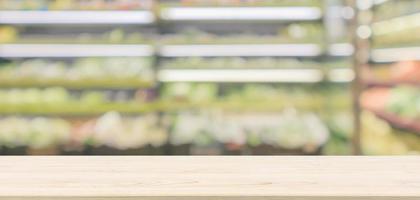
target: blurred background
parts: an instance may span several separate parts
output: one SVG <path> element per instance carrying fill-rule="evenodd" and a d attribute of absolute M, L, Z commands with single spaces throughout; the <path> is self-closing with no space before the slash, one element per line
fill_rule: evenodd
<path fill-rule="evenodd" d="M 420 0 L 0 0 L 0 154 L 5 155 L 350 155 L 354 154 L 375 155 L 420 154 L 420 60 L 420 16 Z"/>

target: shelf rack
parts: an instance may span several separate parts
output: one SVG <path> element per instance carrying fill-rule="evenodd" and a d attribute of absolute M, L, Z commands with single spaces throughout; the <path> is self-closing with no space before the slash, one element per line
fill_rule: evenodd
<path fill-rule="evenodd" d="M 350 82 L 354 79 L 354 75 L 352 69 L 330 69 L 325 78 L 322 71 L 318 69 L 161 69 L 158 74 L 158 80 L 161 82 L 239 82 L 268 83 L 316 83 L 324 81 L 337 82 L 343 82 L 345 83 Z"/>
<path fill-rule="evenodd" d="M 374 21 L 371 19 L 366 23 L 371 29 L 372 37 L 400 32 L 412 28 L 420 27 L 420 13 L 409 13 L 400 15 L 389 19 L 385 19 L 378 21 Z M 418 46 L 405 46 L 407 47 L 402 47 L 380 48 L 372 49 L 370 53 L 371 57 L 371 62 L 376 63 L 384 63 L 401 61 L 412 60 L 416 60 L 420 59 L 418 54 L 419 50 L 420 50 Z M 370 8 L 369 12 L 373 15 L 377 6 L 388 2 L 392 0 L 373 0 L 374 4 L 367 8 Z"/>
<path fill-rule="evenodd" d="M 252 57 L 271 56 L 294 57 L 316 57 L 322 55 L 322 51 L 318 44 L 249 44 L 245 45 L 241 44 L 225 45 L 208 45 L 196 44 L 194 45 L 165 45 L 160 49 L 159 54 L 163 57 L 192 57 L 196 56 L 203 57 L 216 57 L 237 56 Z"/>
<path fill-rule="evenodd" d="M 420 60 L 420 47 L 401 47 L 399 48 L 391 48 L 373 49 L 371 52 L 371 61 L 375 63 L 386 63 L 402 61 L 415 60 Z"/>
<path fill-rule="evenodd" d="M 7 24 L 11 25 L 16 24 L 136 24 L 140 25 L 153 24 L 156 19 L 154 15 L 151 11 L 0 11 L 0 24 Z"/>
<path fill-rule="evenodd" d="M 371 48 L 372 39 L 376 36 L 387 34 L 392 34 L 416 27 L 420 27 L 420 13 L 410 13 L 378 21 L 373 21 L 372 18 L 365 18 L 360 25 L 369 27 L 371 33 L 368 37 L 361 40 L 363 47 L 361 51 L 368 55 L 368 59 L 366 59 L 357 66 L 361 69 L 370 64 L 375 64 L 390 63 L 402 61 L 420 60 L 419 51 L 420 53 L 420 46 L 414 46 L 396 47 L 388 48 Z M 369 110 L 372 112 L 378 117 L 389 123 L 392 127 L 414 133 L 420 133 L 420 128 L 417 121 L 413 119 L 405 119 L 392 113 L 388 113 L 382 110 Z M 392 87 L 404 84 L 409 84 L 415 87 L 419 87 L 419 84 L 415 82 L 405 81 L 386 81 L 366 80 L 363 84 L 362 88 L 381 87 Z M 375 8 L 380 5 L 391 1 L 393 0 L 371 0 L 372 4 L 361 11 L 366 16 L 368 15 L 373 16 L 375 13 Z M 364 74 L 360 74 L 359 77 L 364 77 Z"/>
<path fill-rule="evenodd" d="M 268 83 L 273 82 L 282 83 L 280 82 L 314 83 L 319 82 L 323 80 L 323 75 L 320 70 L 314 69 L 245 69 L 241 70 L 231 69 L 222 69 L 218 70 L 212 69 L 173 69 L 163 69 L 159 71 L 158 80 L 162 82 L 264 82 Z"/>
<path fill-rule="evenodd" d="M 322 19 L 322 11 L 316 7 L 239 7 L 224 8 L 216 7 L 198 7 L 194 8 L 182 7 L 173 7 L 169 8 L 164 8 L 161 13 L 162 20 L 173 21 L 247 21 L 310 21 Z"/>
<path fill-rule="evenodd" d="M 0 57 L 4 58 L 41 57 L 106 57 L 111 56 L 134 57 L 155 57 L 156 79 L 158 84 L 168 82 L 237 82 L 282 83 L 316 83 L 325 81 L 336 83 L 348 83 L 353 81 L 357 75 L 352 69 L 332 69 L 325 72 L 318 69 L 235 69 L 212 70 L 208 69 L 192 70 L 179 70 L 159 69 L 157 66 L 162 58 L 199 56 L 206 57 L 225 57 L 229 56 L 252 57 L 293 57 L 322 59 L 326 57 L 351 57 L 356 50 L 351 43 L 330 43 L 325 48 L 318 44 L 221 44 L 215 45 L 197 44 L 175 45 L 155 45 L 129 44 L 125 45 L 109 44 L 4 44 L 0 45 Z M 165 23 L 192 22 L 204 21 L 213 22 L 241 22 L 245 23 L 262 22 L 290 23 L 297 22 L 316 22 L 325 23 L 322 9 L 315 7 L 277 7 L 215 8 L 211 7 L 203 8 L 187 8 L 176 7 L 172 8 L 165 8 L 161 11 L 160 16 L 156 16 L 150 11 L 43 11 L 0 11 L 0 24 L 15 25 L 32 25 L 81 24 L 104 25 L 108 24 L 154 26 L 158 29 Z"/>

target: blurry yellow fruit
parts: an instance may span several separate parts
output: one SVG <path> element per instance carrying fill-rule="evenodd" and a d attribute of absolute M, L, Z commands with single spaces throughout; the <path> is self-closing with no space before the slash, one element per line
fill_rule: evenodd
<path fill-rule="evenodd" d="M 420 137 L 416 136 L 411 133 L 410 134 L 396 133 L 389 124 L 375 116 L 375 114 L 368 112 L 364 112 L 362 115 L 362 123 L 363 127 L 362 132 L 362 147 L 364 154 L 371 155 L 401 155 L 412 154 L 412 153 L 420 150 L 418 146 L 420 143 Z"/>
<path fill-rule="evenodd" d="M 0 27 L 0 43 L 9 43 L 14 42 L 17 38 L 18 34 L 16 29 L 12 27 L 6 26 L 2 26 L 4 27 Z"/>
<path fill-rule="evenodd" d="M 49 6 L 49 9 L 52 10 L 61 10 L 72 9 L 73 2 L 71 1 L 73 0 L 58 0 L 51 2 Z"/>

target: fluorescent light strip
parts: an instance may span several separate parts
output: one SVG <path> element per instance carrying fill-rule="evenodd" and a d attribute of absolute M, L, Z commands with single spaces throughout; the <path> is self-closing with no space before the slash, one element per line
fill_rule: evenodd
<path fill-rule="evenodd" d="M 329 73 L 328 77 L 330 81 L 335 82 L 339 82 L 344 83 L 353 81 L 355 77 L 355 74 L 353 70 L 351 69 L 333 69 L 329 71 Z"/>
<path fill-rule="evenodd" d="M 352 44 L 344 43 L 340 43 L 338 44 L 334 44 L 330 45 L 329 50 L 328 48 L 329 54 L 329 55 L 336 56 L 349 56 L 353 55 L 354 51 L 354 46 Z"/>
<path fill-rule="evenodd" d="M 405 48 L 398 48 L 380 49 L 376 49 L 372 50 L 371 55 L 371 60 L 375 62 L 381 63 L 382 62 L 392 62 L 403 61 L 416 60 L 420 60 L 420 47 L 407 47 Z"/>
<path fill-rule="evenodd" d="M 228 69 L 215 70 L 211 69 L 185 70 L 187 69 L 163 69 L 158 72 L 158 79 L 163 82 L 288 82 L 311 83 L 319 82 L 323 80 L 323 75 L 321 71 L 316 69 L 246 69 L 242 70 Z"/>
<path fill-rule="evenodd" d="M 0 24 L 149 24 L 154 22 L 156 20 L 152 12 L 146 11 L 0 11 Z"/>
<path fill-rule="evenodd" d="M 415 14 L 404 16 L 378 22 L 373 23 L 372 25 L 373 33 L 376 35 L 382 35 L 406 30 L 412 28 L 420 27 L 420 13 L 415 13 Z"/>
<path fill-rule="evenodd" d="M 96 56 L 100 57 L 119 56 L 129 56 L 133 57 L 138 56 L 151 56 L 153 53 L 153 48 L 148 45 L 102 45 L 68 44 L 5 44 L 0 46 L 0 56 L 3 57 L 83 57 Z"/>
<path fill-rule="evenodd" d="M 313 57 L 318 56 L 322 54 L 322 50 L 318 45 L 314 44 L 280 44 L 272 45 L 268 44 L 266 45 L 167 45 L 162 47 L 160 52 L 161 56 L 170 57 L 203 56 L 201 57 L 212 56 L 277 56 L 290 56 Z"/>
<path fill-rule="evenodd" d="M 236 20 L 317 20 L 322 17 L 322 13 L 320 9 L 316 7 L 243 7 L 229 8 L 211 7 L 189 8 L 176 7 L 172 8 L 168 8 L 163 10 L 161 14 L 162 18 L 166 20 Z"/>

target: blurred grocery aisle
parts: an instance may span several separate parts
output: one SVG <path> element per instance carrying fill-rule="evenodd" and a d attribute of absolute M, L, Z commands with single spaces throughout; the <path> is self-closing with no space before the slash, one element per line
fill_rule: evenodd
<path fill-rule="evenodd" d="M 8 154 L 155 155 L 291 155 L 352 154 L 360 143 L 364 154 L 404 154 L 420 152 L 420 96 L 418 88 L 420 82 L 419 45 L 420 0 L 397 1 L 300 0 L 77 0 L 0 0 L 0 154 Z M 361 95 L 360 108 L 353 98 Z"/>
<path fill-rule="evenodd" d="M 366 2 L 359 3 L 360 13 L 360 26 L 358 30 L 361 45 L 370 50 L 369 59 L 365 59 L 360 67 L 365 88 L 361 96 L 361 105 L 364 110 L 361 114 L 363 129 L 362 133 L 364 149 L 364 153 L 369 154 L 417 154 L 420 148 L 420 92 L 419 88 L 420 84 L 419 42 L 420 20 L 420 1 L 416 0 L 401 1 L 377 0 L 370 5 Z M 364 31 L 364 27 L 370 27 L 370 31 Z"/>

